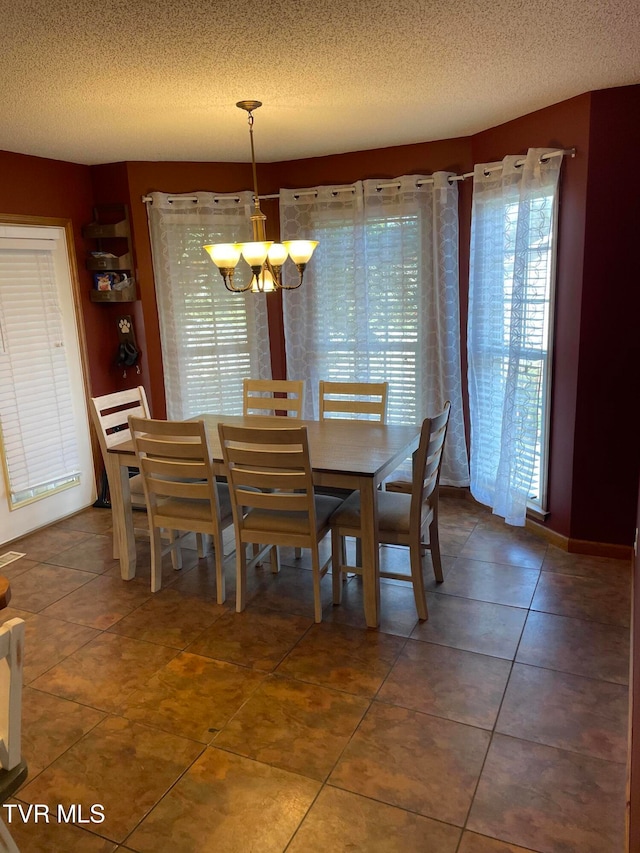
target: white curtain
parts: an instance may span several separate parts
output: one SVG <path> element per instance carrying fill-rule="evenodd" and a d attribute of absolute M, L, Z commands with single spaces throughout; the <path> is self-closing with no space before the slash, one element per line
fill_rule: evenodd
<path fill-rule="evenodd" d="M 530 149 L 523 164 L 518 156 L 505 157 L 502 163 L 476 165 L 474 175 L 471 240 L 468 336 L 469 392 L 471 428 L 471 493 L 510 524 L 523 525 L 535 475 L 539 480 L 539 471 L 545 384 L 549 366 L 550 296 L 554 268 L 556 200 L 561 157 L 545 158 L 548 149 Z"/>
<path fill-rule="evenodd" d="M 271 368 L 265 295 L 231 293 L 225 287 L 219 272 L 203 248 L 208 243 L 251 240 L 252 193 L 248 192 L 231 195 L 217 195 L 207 192 L 196 192 L 184 197 L 153 192 L 147 205 L 160 328 L 168 419 L 188 418 L 207 411 L 237 414 L 242 413 L 242 381 L 244 377 L 271 378 Z M 240 266 L 235 280 L 242 283 Z"/>
<path fill-rule="evenodd" d="M 284 319 L 288 377 L 307 381 L 307 417 L 318 417 L 318 380 L 389 382 L 389 423 L 417 423 L 440 410 L 446 400 L 451 400 L 452 410 L 441 482 L 462 487 L 470 483 L 462 411 L 458 282 L 458 211 L 457 184 L 448 182 L 448 173 L 436 173 L 431 181 L 418 185 L 421 176 L 405 176 L 382 188 L 377 181 L 358 182 L 354 185 L 321 187 L 311 190 L 280 190 L 281 233 L 284 240 L 298 235 L 319 240 L 319 245 L 307 269 L 302 288 L 284 294 Z"/>

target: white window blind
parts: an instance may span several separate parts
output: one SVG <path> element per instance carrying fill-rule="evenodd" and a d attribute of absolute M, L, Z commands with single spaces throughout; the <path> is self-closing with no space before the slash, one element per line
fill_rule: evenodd
<path fill-rule="evenodd" d="M 178 419 L 190 417 L 206 412 L 242 413 L 242 381 L 245 377 L 270 378 L 271 374 L 265 295 L 229 293 L 203 245 L 216 242 L 232 242 L 251 239 L 250 209 L 252 200 L 250 192 L 223 197 L 201 192 L 184 197 L 157 193 L 151 193 L 148 212 L 159 319 L 168 417 Z"/>
<path fill-rule="evenodd" d="M 54 239 L 29 239 L 22 236 L 25 229 L 3 225 L 0 240 L 0 422 L 5 472 L 12 506 L 50 494 L 53 490 L 79 482 L 79 461 L 71 390 L 53 260 Z"/>

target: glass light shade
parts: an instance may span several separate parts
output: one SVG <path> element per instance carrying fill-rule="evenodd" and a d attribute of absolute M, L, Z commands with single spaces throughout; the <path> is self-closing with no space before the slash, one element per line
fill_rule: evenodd
<path fill-rule="evenodd" d="M 268 270 L 264 269 L 259 275 L 260 283 L 260 287 L 258 282 L 254 276 L 251 288 L 251 291 L 255 293 L 260 293 L 262 292 L 267 293 L 275 290 L 274 280 L 272 275 Z"/>
<path fill-rule="evenodd" d="M 230 244 L 223 243 L 219 244 L 205 245 L 204 248 L 209 254 L 214 264 L 219 268 L 235 268 L 239 261 L 240 255 L 240 250 L 236 244 Z"/>
<path fill-rule="evenodd" d="M 281 243 L 273 243 L 268 253 L 268 261 L 275 266 L 282 266 L 288 257 L 288 250 L 286 246 Z"/>
<path fill-rule="evenodd" d="M 306 240 L 293 240 L 289 241 L 284 241 L 284 245 L 287 249 L 290 257 L 297 264 L 306 264 L 312 256 L 314 251 L 318 244 L 318 241 Z"/>
<path fill-rule="evenodd" d="M 262 241 L 258 242 L 248 242 L 235 244 L 237 248 L 241 251 L 242 255 L 249 266 L 262 266 L 272 245 L 272 241 Z"/>

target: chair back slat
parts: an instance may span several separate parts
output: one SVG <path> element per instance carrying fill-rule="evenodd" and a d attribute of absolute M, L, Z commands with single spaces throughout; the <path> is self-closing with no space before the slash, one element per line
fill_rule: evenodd
<path fill-rule="evenodd" d="M 301 419 L 303 415 L 304 401 L 304 382 L 296 380 L 266 380 L 243 379 L 243 415 L 275 415 L 277 411 L 285 411 L 288 417 Z"/>
<path fill-rule="evenodd" d="M 319 384 L 319 399 L 320 421 L 334 414 L 340 416 L 348 414 L 354 417 L 365 416 L 370 420 L 386 423 L 388 395 L 388 382 L 373 383 L 334 382 L 321 380 Z"/>

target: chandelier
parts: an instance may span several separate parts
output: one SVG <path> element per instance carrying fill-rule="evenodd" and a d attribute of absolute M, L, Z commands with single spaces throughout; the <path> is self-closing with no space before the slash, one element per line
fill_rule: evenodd
<path fill-rule="evenodd" d="M 252 242 L 211 244 L 203 246 L 219 270 L 226 288 L 233 292 L 244 292 L 249 290 L 260 293 L 281 289 L 296 289 L 302 285 L 304 270 L 319 242 L 311 240 L 290 240 L 279 243 L 266 240 L 266 216 L 261 212 L 257 182 L 257 173 L 253 137 L 253 112 L 263 104 L 256 100 L 242 100 L 235 105 L 239 108 L 247 111 L 250 137 L 254 190 L 254 211 L 250 218 L 252 224 L 253 238 Z M 241 255 L 251 268 L 252 276 L 248 284 L 241 286 L 234 285 L 234 274 Z M 286 285 L 282 283 L 282 267 L 288 257 L 295 263 L 299 273 L 298 284 Z"/>

